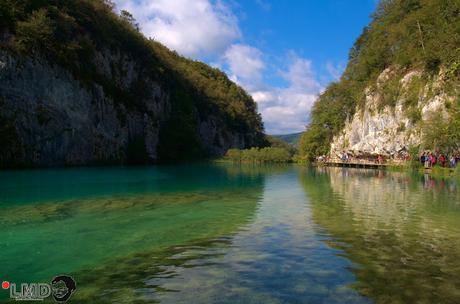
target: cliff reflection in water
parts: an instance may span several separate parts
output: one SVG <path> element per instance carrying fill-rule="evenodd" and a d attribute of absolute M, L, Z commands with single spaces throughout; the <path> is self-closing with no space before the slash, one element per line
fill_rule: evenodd
<path fill-rule="evenodd" d="M 352 270 L 358 281 L 353 286 L 362 294 L 380 303 L 460 303 L 460 198 L 457 185 L 454 181 L 436 180 L 427 177 L 413 176 L 402 173 L 393 173 L 355 169 L 323 168 L 304 172 L 300 176 L 311 202 L 313 218 L 315 222 L 327 230 L 333 237 L 329 244 L 333 247 L 344 251 L 345 256 L 354 263 Z"/>

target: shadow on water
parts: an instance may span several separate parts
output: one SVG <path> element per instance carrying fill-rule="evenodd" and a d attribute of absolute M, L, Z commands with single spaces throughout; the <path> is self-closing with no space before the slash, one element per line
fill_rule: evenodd
<path fill-rule="evenodd" d="M 254 215 L 264 187 L 264 174 L 259 172 L 248 174 L 229 167 L 202 165 L 188 166 L 174 166 L 164 168 L 111 169 L 112 176 L 90 169 L 85 173 L 82 169 L 45 172 L 43 177 L 39 178 L 39 171 L 33 173 L 31 180 L 25 180 L 16 187 L 16 191 L 8 191 L 0 212 L 0 251 L 0 267 L 3 279 L 7 279 L 11 282 L 48 282 L 53 276 L 63 273 L 71 273 L 75 278 L 79 287 L 74 300 L 78 303 L 117 303 L 132 303 L 142 300 L 142 288 L 162 290 L 147 280 L 158 275 L 170 275 L 162 267 L 190 267 L 190 260 L 204 261 L 209 255 L 209 250 L 200 255 L 199 248 L 209 249 L 228 246 L 230 236 L 238 231 Z M 71 189 L 69 194 L 62 190 L 52 193 L 52 179 L 60 177 L 57 184 L 65 184 L 65 189 Z M 118 177 L 127 183 L 119 189 L 109 184 Z M 45 193 L 36 201 L 32 200 L 38 188 Z M 32 194 L 26 195 L 17 192 L 27 192 L 28 186 L 32 188 Z M 6 292 L 1 292 L 0 297 L 6 298 Z"/>
<path fill-rule="evenodd" d="M 277 166 L 273 168 L 266 166 L 259 167 L 248 165 L 216 164 L 212 165 L 205 163 L 193 163 L 195 164 L 128 167 L 100 167 L 33 170 L 0 170 L 0 209 L 10 206 L 43 203 L 60 203 L 71 200 L 118 195 L 135 195 L 160 192 L 164 193 L 181 191 L 239 187 L 249 187 L 264 175 L 273 171 L 280 171 L 285 170 L 286 166 Z"/>
<path fill-rule="evenodd" d="M 460 194 L 457 182 L 450 180 L 437 180 L 430 177 L 380 171 L 334 168 L 305 169 L 300 173 L 300 180 L 311 202 L 313 220 L 330 233 L 332 237 L 327 243 L 332 247 L 343 251 L 344 256 L 353 262 L 351 269 L 357 279 L 354 288 L 377 303 L 460 303 Z"/>

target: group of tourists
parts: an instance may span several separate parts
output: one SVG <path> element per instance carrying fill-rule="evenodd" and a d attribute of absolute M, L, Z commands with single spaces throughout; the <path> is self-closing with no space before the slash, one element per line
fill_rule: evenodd
<path fill-rule="evenodd" d="M 328 155 L 322 155 L 317 157 L 316 158 L 316 162 L 321 163 L 327 163 L 330 159 Z"/>
<path fill-rule="evenodd" d="M 391 155 L 375 154 L 368 154 L 353 155 L 355 154 L 344 151 L 339 153 L 334 157 L 327 155 L 322 155 L 316 158 L 317 163 L 339 162 L 342 163 L 373 164 L 384 164 L 389 161 L 394 164 L 403 164 L 417 159 L 413 159 L 407 150 L 405 150 Z M 436 153 L 429 151 L 425 151 L 420 155 L 419 160 L 422 166 L 426 168 L 431 168 L 435 166 L 439 166 L 449 168 L 455 168 L 460 162 L 460 152 L 456 154 L 451 153 L 451 154 Z"/>
<path fill-rule="evenodd" d="M 420 161 L 423 166 L 427 168 L 433 167 L 437 165 L 441 166 L 442 167 L 449 167 L 454 168 L 460 161 L 460 155 L 456 155 L 450 154 L 452 155 L 442 154 L 437 154 L 430 152 L 424 152 L 420 157 Z"/>
<path fill-rule="evenodd" d="M 404 151 L 389 157 L 379 154 L 370 155 L 372 154 L 356 156 L 350 153 L 344 152 L 337 155 L 336 158 L 332 158 L 328 155 L 322 155 L 316 158 L 317 163 L 326 163 L 330 161 L 338 161 L 344 163 L 364 163 L 385 164 L 389 159 L 392 162 L 401 164 L 412 160 L 412 158 L 407 151 Z M 422 166 L 429 168 L 436 166 L 455 168 L 458 163 L 460 163 L 460 154 L 449 154 L 435 153 L 427 151 L 421 154 L 419 159 Z"/>
<path fill-rule="evenodd" d="M 340 154 L 340 161 L 344 163 L 351 162 L 362 162 L 373 163 L 382 164 L 386 162 L 385 157 L 379 154 L 377 155 L 365 155 L 357 156 L 351 155 L 346 152 L 344 152 Z"/>

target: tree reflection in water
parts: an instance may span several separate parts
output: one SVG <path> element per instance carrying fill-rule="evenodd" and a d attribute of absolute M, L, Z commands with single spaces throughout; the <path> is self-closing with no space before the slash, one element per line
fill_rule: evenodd
<path fill-rule="evenodd" d="M 354 263 L 352 270 L 358 280 L 354 287 L 361 293 L 380 303 L 460 303 L 460 199 L 457 182 L 450 180 L 438 180 L 425 176 L 412 176 L 408 174 L 356 169 L 328 168 L 305 170 L 299 176 L 311 202 L 314 221 L 328 231 L 334 238 L 328 243 L 333 247 L 344 251 L 346 257 Z"/>

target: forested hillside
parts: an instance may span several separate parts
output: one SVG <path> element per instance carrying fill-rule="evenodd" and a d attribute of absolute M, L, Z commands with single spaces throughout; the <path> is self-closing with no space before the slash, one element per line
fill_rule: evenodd
<path fill-rule="evenodd" d="M 382 0 L 373 16 L 371 24 L 367 26 L 350 51 L 348 65 L 339 82 L 331 84 L 319 98 L 312 110 L 310 123 L 300 142 L 301 153 L 310 160 L 316 156 L 329 153 L 332 142 L 334 150 L 347 149 L 363 150 L 370 153 L 380 151 L 391 153 L 410 144 L 433 149 L 457 149 L 460 142 L 459 126 L 460 116 L 459 96 L 460 66 L 460 0 Z M 440 141 L 433 138 L 440 136 L 445 140 Z M 371 147 L 364 142 L 371 141 Z M 379 150 L 378 145 L 386 147 Z"/>
<path fill-rule="evenodd" d="M 2 0 L 0 4 L 0 131 L 0 166 L 28 166 L 75 165 L 97 163 L 141 163 L 220 155 L 230 148 L 245 148 L 262 145 L 264 141 L 263 125 L 255 103 L 244 90 L 229 80 L 225 74 L 202 63 L 184 58 L 157 42 L 146 38 L 141 34 L 134 18 L 127 11 L 117 15 L 111 2 L 100 0 L 44 0 L 24 1 Z"/>
<path fill-rule="evenodd" d="M 303 133 L 301 132 L 297 133 L 295 133 L 280 135 L 272 135 L 275 137 L 291 145 L 296 146 L 298 145 L 300 138 Z"/>

